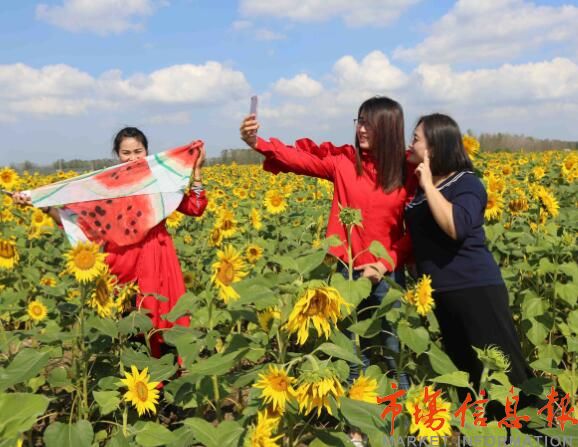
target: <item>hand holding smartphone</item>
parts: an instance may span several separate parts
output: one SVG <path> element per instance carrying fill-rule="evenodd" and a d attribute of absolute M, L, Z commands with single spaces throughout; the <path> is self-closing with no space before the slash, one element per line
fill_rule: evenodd
<path fill-rule="evenodd" d="M 257 115 L 258 97 L 256 96 L 252 96 L 251 99 L 250 111 L 249 113 L 256 116 Z"/>

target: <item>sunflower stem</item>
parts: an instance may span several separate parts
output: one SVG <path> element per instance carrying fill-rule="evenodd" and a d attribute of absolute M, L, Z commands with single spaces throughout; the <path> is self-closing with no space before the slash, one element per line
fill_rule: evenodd
<path fill-rule="evenodd" d="M 220 405 L 220 396 L 218 378 L 216 375 L 213 375 L 212 378 L 213 389 L 215 402 L 215 408 L 217 419 L 220 423 L 222 420 L 222 411 Z"/>

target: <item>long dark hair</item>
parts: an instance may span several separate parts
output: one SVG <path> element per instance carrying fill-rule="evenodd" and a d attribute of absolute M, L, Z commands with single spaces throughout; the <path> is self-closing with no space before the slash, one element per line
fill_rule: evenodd
<path fill-rule="evenodd" d="M 447 115 L 437 113 L 423 116 L 417 122 L 416 127 L 422 124 L 425 137 L 430 156 L 430 168 L 433 176 L 443 176 L 455 171 L 469 170 L 473 171 L 473 165 L 463 146 L 462 134 L 458 125 L 454 119 Z"/>
<path fill-rule="evenodd" d="M 119 156 L 120 146 L 122 142 L 125 138 L 134 138 L 141 143 L 144 147 L 147 154 L 148 154 L 148 141 L 146 136 L 142 131 L 135 127 L 125 127 L 118 132 L 115 137 L 113 141 L 113 152 L 117 157 Z"/>
<path fill-rule="evenodd" d="M 358 117 L 363 114 L 364 120 L 371 128 L 371 151 L 376 160 L 377 178 L 377 184 L 386 192 L 390 192 L 402 186 L 405 178 L 405 143 L 403 110 L 400 104 L 387 97 L 377 96 L 364 101 L 359 108 Z M 356 150 L 356 166 L 357 174 L 361 175 L 363 171 L 358 137 L 356 132 L 355 142 Z"/>

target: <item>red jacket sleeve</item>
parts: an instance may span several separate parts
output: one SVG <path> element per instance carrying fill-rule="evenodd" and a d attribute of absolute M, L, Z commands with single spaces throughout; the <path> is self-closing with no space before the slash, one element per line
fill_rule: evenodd
<path fill-rule="evenodd" d="M 352 146 L 345 146 L 337 147 L 330 143 L 323 143 L 319 146 L 309 139 L 303 139 L 296 141 L 295 146 L 290 146 L 286 145 L 279 140 L 272 138 L 268 141 L 258 137 L 256 150 L 265 156 L 265 160 L 263 166 L 265 170 L 276 174 L 280 172 L 291 172 L 297 174 L 321 178 L 332 181 L 335 176 L 335 171 L 336 155 L 344 154 L 352 150 Z"/>
<path fill-rule="evenodd" d="M 177 210 L 182 213 L 191 216 L 201 216 L 206 208 L 208 202 L 204 189 L 198 194 L 191 190 L 189 193 L 184 196 Z"/>

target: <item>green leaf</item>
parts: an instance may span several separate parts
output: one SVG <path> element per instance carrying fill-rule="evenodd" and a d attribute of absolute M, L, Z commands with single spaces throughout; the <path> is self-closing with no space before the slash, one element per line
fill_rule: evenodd
<path fill-rule="evenodd" d="M 238 358 L 244 356 L 249 349 L 247 347 L 234 352 L 226 354 L 217 354 L 193 364 L 187 368 L 196 375 L 200 376 L 217 375 L 217 376 L 225 374 L 234 366 Z"/>
<path fill-rule="evenodd" d="M 527 338 L 536 346 L 540 345 L 548 335 L 548 330 L 545 325 L 541 323 L 534 318 L 530 318 L 531 326 L 526 333 Z"/>
<path fill-rule="evenodd" d="M 92 316 L 87 319 L 87 329 L 93 329 L 97 330 L 100 334 L 108 336 L 114 338 L 118 336 L 118 327 L 117 322 L 112 319 L 108 318 L 103 318 L 96 316 Z"/>
<path fill-rule="evenodd" d="M 0 369 L 0 392 L 18 383 L 22 383 L 35 376 L 45 367 L 49 360 L 49 352 L 42 352 L 32 349 L 22 349 L 15 357 L 7 367 Z"/>
<path fill-rule="evenodd" d="M 350 424 L 364 432 L 368 431 L 379 430 L 383 432 L 388 432 L 388 428 L 384 422 L 380 418 L 380 416 L 382 409 L 378 404 L 372 404 L 365 402 L 342 397 L 340 400 L 340 412 Z"/>
<path fill-rule="evenodd" d="M 342 359 L 347 361 L 351 363 L 362 365 L 362 361 L 352 352 L 350 352 L 335 344 L 331 343 L 323 343 L 317 348 L 329 356 Z"/>
<path fill-rule="evenodd" d="M 454 371 L 454 372 L 438 376 L 430 380 L 433 382 L 442 383 L 452 385 L 457 387 L 468 388 L 469 386 L 469 373 L 462 371 Z"/>
<path fill-rule="evenodd" d="M 304 275 L 310 272 L 323 263 L 326 255 L 324 251 L 316 251 L 318 252 L 298 258 L 297 259 L 297 263 L 300 273 Z"/>
<path fill-rule="evenodd" d="M 220 437 L 219 439 L 218 429 L 208 422 L 202 419 L 198 418 L 188 418 L 183 421 L 183 424 L 193 433 L 195 437 L 200 443 L 206 447 L 220 447 L 219 445 Z"/>
<path fill-rule="evenodd" d="M 36 422 L 37 418 L 45 412 L 49 403 L 49 399 L 45 396 L 26 393 L 0 393 L 0 439 L 5 439 L 14 437 L 30 429 Z"/>
<path fill-rule="evenodd" d="M 73 387 L 72 383 L 68 375 L 68 370 L 64 367 L 56 367 L 49 373 L 48 377 L 48 381 L 49 385 L 53 388 L 63 388 L 68 392 L 72 391 Z"/>
<path fill-rule="evenodd" d="M 95 400 L 98 404 L 100 408 L 100 415 L 106 415 L 117 409 L 121 400 L 120 400 L 118 391 L 93 391 L 93 395 Z"/>
<path fill-rule="evenodd" d="M 420 354 L 426 350 L 430 343 L 429 334 L 426 329 L 422 327 L 412 328 L 407 321 L 401 321 L 397 329 L 397 334 L 401 342 L 408 346 L 411 350 L 418 354 Z"/>
<path fill-rule="evenodd" d="M 351 325 L 347 329 L 355 334 L 357 334 L 365 338 L 369 338 L 373 337 L 381 332 L 382 328 L 381 319 L 379 318 L 368 318 Z"/>
<path fill-rule="evenodd" d="M 81 420 L 73 424 L 66 424 L 59 422 L 55 422 L 48 426 L 44 433 L 43 439 L 46 447 L 91 447 L 94 435 L 91 423 L 85 420 Z"/>
<path fill-rule="evenodd" d="M 152 329 L 152 322 L 150 318 L 146 314 L 144 311 L 133 311 L 126 317 L 118 321 L 118 328 L 120 333 L 124 335 L 134 334 L 141 333 L 145 333 Z"/>
<path fill-rule="evenodd" d="M 173 442 L 178 438 L 169 430 L 161 424 L 151 422 L 147 422 L 138 427 L 136 436 L 136 440 L 142 447 L 151 447 L 164 446 Z"/>
<path fill-rule="evenodd" d="M 557 283 L 555 286 L 556 295 L 567 303 L 571 306 L 575 306 L 578 300 L 578 285 L 572 283 L 562 284 Z"/>
<path fill-rule="evenodd" d="M 328 431 L 316 430 L 314 433 L 316 437 L 309 445 L 309 447 L 354 447 L 354 445 L 346 434 L 341 432 L 334 432 Z"/>
<path fill-rule="evenodd" d="M 430 362 L 432 366 L 433 370 L 439 374 L 447 374 L 456 371 L 458 371 L 457 368 L 447 354 L 441 350 L 438 346 L 433 343 L 431 343 L 428 351 L 427 352 Z"/>
<path fill-rule="evenodd" d="M 392 258 L 387 250 L 380 242 L 376 241 L 372 241 L 369 248 L 370 253 L 376 257 L 385 259 L 389 263 L 389 267 L 395 266 Z"/>
<path fill-rule="evenodd" d="M 353 281 L 346 279 L 340 274 L 334 274 L 331 279 L 331 286 L 337 289 L 343 298 L 351 305 L 350 309 L 355 309 L 359 303 L 370 295 L 372 285 L 369 279 L 363 278 Z"/>
<path fill-rule="evenodd" d="M 563 391 L 571 396 L 575 396 L 578 389 L 578 374 L 574 373 L 574 374 L 570 371 L 566 370 L 558 375 L 558 381 Z"/>
<path fill-rule="evenodd" d="M 174 356 L 171 354 L 167 354 L 159 359 L 149 357 L 146 354 L 137 352 L 131 349 L 125 349 L 121 355 L 121 360 L 127 371 L 130 371 L 130 366 L 135 365 L 140 372 L 146 367 L 148 367 L 148 371 L 151 377 L 151 381 L 163 381 L 171 378 L 177 370 L 179 366 L 174 363 Z"/>
<path fill-rule="evenodd" d="M 128 441 L 121 431 L 119 430 L 110 440 L 106 445 L 106 447 L 131 447 Z"/>

